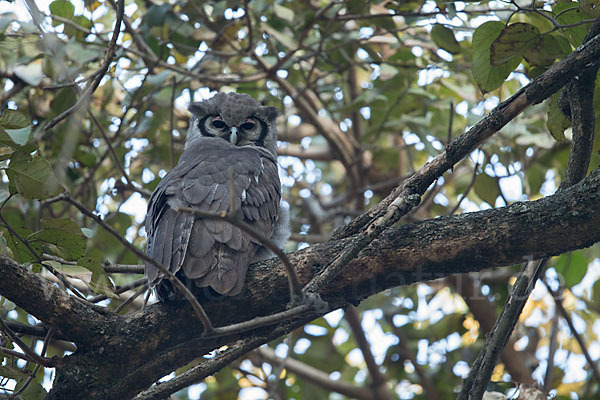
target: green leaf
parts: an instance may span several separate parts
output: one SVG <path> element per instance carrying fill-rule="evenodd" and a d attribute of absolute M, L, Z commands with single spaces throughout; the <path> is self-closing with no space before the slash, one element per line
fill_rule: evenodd
<path fill-rule="evenodd" d="M 492 65 L 490 61 L 490 47 L 492 43 L 500 34 L 504 27 L 504 23 L 497 21 L 488 21 L 477 28 L 474 33 L 472 42 L 473 48 L 473 54 L 472 73 L 475 80 L 481 91 L 486 92 L 497 89 L 514 69 L 518 66 L 521 60 L 521 56 L 513 57 L 504 64 L 497 66 Z"/>
<path fill-rule="evenodd" d="M 504 28 L 496 39 L 492 42 L 490 52 L 490 60 L 492 65 L 496 66 L 504 64 L 514 57 L 523 55 L 523 53 L 530 49 L 538 39 L 540 34 L 538 28 L 533 25 L 525 23 L 514 23 Z"/>
<path fill-rule="evenodd" d="M 567 128 L 571 126 L 571 123 L 567 117 L 563 114 L 558 105 L 558 100 L 562 91 L 562 90 L 552 95 L 547 103 L 548 115 L 546 125 L 551 134 L 556 141 L 560 142 L 564 142 L 565 139 L 564 132 Z"/>
<path fill-rule="evenodd" d="M 562 50 L 559 41 L 555 36 L 549 35 L 543 35 L 536 40 L 526 53 L 522 55 L 530 64 L 547 66 L 552 64 L 556 58 L 562 55 L 565 55 Z"/>
<path fill-rule="evenodd" d="M 560 24 L 565 25 L 575 24 L 580 22 L 588 17 L 579 8 L 579 4 L 576 2 L 570 2 L 566 1 L 564 2 L 559 2 L 553 6 L 553 13 L 557 16 L 556 19 Z M 588 29 L 587 24 L 568 28 L 563 30 L 564 35 L 568 38 L 569 42 L 575 47 L 581 45 L 587 33 Z"/>
<path fill-rule="evenodd" d="M 100 293 L 112 298 L 116 298 L 120 297 L 114 293 L 115 287 L 103 268 L 101 262 L 91 257 L 83 257 L 78 261 L 78 265 L 80 265 L 84 268 L 92 272 L 91 281 L 85 283 L 95 292 Z"/>
<path fill-rule="evenodd" d="M 28 376 L 23 370 L 9 366 L 6 366 L 0 365 L 0 376 L 1 376 L 8 379 L 13 379 L 17 380 L 25 378 Z"/>
<path fill-rule="evenodd" d="M 499 195 L 499 190 L 498 185 L 495 178 L 491 177 L 484 172 L 477 176 L 474 186 L 474 190 L 477 195 L 484 201 L 490 205 L 494 207 L 496 199 Z"/>
<path fill-rule="evenodd" d="M 20 146 L 24 146 L 28 142 L 31 131 L 31 126 L 29 120 L 25 115 L 18 111 L 7 109 L 2 114 L 0 117 L 0 131 L 8 135 L 14 143 Z"/>
<path fill-rule="evenodd" d="M 587 272 L 589 261 L 587 257 L 580 251 L 577 251 L 569 253 L 563 254 L 559 257 L 555 267 L 556 271 L 563 277 L 565 286 L 570 288 L 581 282 L 581 281 Z"/>
<path fill-rule="evenodd" d="M 33 380 L 29 381 L 24 378 L 17 382 L 15 389 L 17 390 L 21 388 L 27 381 L 27 387 L 21 392 L 20 397 L 27 400 L 41 400 L 45 398 L 47 394 L 46 390 L 43 387 L 39 381 Z"/>
<path fill-rule="evenodd" d="M 30 121 L 24 114 L 20 112 L 15 110 L 7 109 L 1 114 L 0 119 L 0 127 L 7 129 L 17 129 L 24 128 L 30 126 Z"/>
<path fill-rule="evenodd" d="M 83 256 L 86 246 L 85 238 L 79 226 L 70 219 L 65 218 L 57 219 L 45 218 L 40 221 L 44 229 L 37 237 L 47 244 L 51 244 L 51 250 L 57 255 L 66 260 L 76 260 Z"/>
<path fill-rule="evenodd" d="M 4 131 L 16 144 L 20 146 L 24 146 L 28 142 L 30 135 L 31 131 L 31 127 L 29 125 L 28 127 L 17 129 L 4 129 Z"/>
<path fill-rule="evenodd" d="M 15 152 L 11 157 L 9 167 L 6 171 L 10 182 L 11 193 L 17 193 L 28 199 L 46 199 L 59 194 L 64 190 L 59 183 L 54 175 L 52 168 L 48 161 L 39 156 L 30 157 L 27 153 Z"/>
<path fill-rule="evenodd" d="M 452 30 L 443 25 L 439 24 L 435 24 L 432 29 L 431 34 L 433 40 L 437 46 L 447 51 L 452 54 L 459 54 L 461 49 L 460 45 L 456 39 Z"/>
<path fill-rule="evenodd" d="M 74 16 L 75 8 L 73 4 L 69 1 L 65 0 L 54 0 L 49 6 L 52 15 L 58 16 L 63 18 L 70 19 Z M 63 23 L 53 19 L 53 26 L 57 26 Z"/>

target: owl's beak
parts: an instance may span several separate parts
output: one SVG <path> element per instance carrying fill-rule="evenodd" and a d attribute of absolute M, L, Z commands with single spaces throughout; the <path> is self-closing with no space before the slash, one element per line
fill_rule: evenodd
<path fill-rule="evenodd" d="M 231 127 L 229 140 L 232 144 L 236 145 L 237 143 L 237 127 Z"/>

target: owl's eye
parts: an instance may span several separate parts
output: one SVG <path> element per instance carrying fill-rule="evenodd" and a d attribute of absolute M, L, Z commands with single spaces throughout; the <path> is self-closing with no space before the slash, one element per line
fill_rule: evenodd
<path fill-rule="evenodd" d="M 253 129 L 256 125 L 255 121 L 249 120 L 248 121 L 241 125 L 240 128 L 246 131 L 249 131 Z"/>
<path fill-rule="evenodd" d="M 222 129 L 226 127 L 226 124 L 220 119 L 215 118 L 212 122 L 212 126 L 217 129 Z"/>

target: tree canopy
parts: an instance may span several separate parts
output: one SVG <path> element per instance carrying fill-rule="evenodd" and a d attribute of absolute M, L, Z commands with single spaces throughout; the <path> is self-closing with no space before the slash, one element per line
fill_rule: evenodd
<path fill-rule="evenodd" d="M 598 365 L 600 296 L 600 163 L 599 124 L 600 8 L 595 1 L 292 1 L 98 0 L 37 2 L 25 0 L 0 3 L 0 398 L 46 399 L 160 399 L 235 398 L 480 399 L 484 390 L 526 396 L 527 388 L 561 398 L 596 398 L 600 393 Z M 285 248 L 287 256 L 251 264 L 242 294 L 201 303 L 216 330 L 206 332 L 191 303 L 157 304 L 143 277 L 146 205 L 149 196 L 183 151 L 191 102 L 230 91 L 249 94 L 263 104 L 278 107 L 278 160 L 284 200 L 291 214 L 291 237 Z M 291 264 L 306 297 L 300 305 L 291 301 L 285 264 Z"/>

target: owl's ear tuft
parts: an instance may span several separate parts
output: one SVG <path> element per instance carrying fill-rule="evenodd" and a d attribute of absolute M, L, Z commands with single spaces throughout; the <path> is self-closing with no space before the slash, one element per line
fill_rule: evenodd
<path fill-rule="evenodd" d="M 205 102 L 194 102 L 189 105 L 188 110 L 193 114 L 198 115 L 202 115 L 206 114 L 206 106 Z"/>
<path fill-rule="evenodd" d="M 262 106 L 261 109 L 264 115 L 268 120 L 272 120 L 276 119 L 279 114 L 279 110 L 275 107 L 269 106 Z"/>

